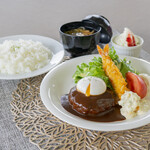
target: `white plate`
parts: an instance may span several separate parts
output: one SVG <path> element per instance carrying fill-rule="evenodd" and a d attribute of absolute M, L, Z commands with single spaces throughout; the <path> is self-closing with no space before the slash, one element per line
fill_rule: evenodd
<path fill-rule="evenodd" d="M 11 36 L 0 38 L 0 44 L 4 42 L 2 41 L 9 40 L 17 40 L 21 39 L 28 40 L 38 41 L 42 43 L 45 46 L 49 48 L 52 52 L 52 57 L 50 63 L 49 63 L 45 66 L 44 67 L 37 70 L 33 71 L 29 73 L 21 74 L 10 75 L 6 74 L 0 74 L 0 79 L 12 80 L 13 79 L 20 79 L 32 77 L 48 72 L 48 71 L 61 62 L 64 56 L 64 50 L 62 44 L 61 44 L 57 41 L 48 37 L 45 37 L 37 35 L 13 35 L 15 36 Z"/>
<path fill-rule="evenodd" d="M 86 63 L 90 61 L 95 56 L 100 56 L 98 55 L 87 55 L 89 56 L 84 56 L 73 59 L 65 62 L 59 65 L 53 69 L 46 75 L 41 84 L 40 89 L 41 98 L 43 102 L 47 109 L 57 117 L 62 120 L 70 124 L 80 127 L 88 129 L 103 131 L 115 131 L 131 129 L 139 127 L 147 124 L 150 123 L 150 112 L 149 112 L 144 115 L 133 118 L 135 119 L 121 121 L 106 123 L 102 123 L 91 121 L 85 120 L 68 112 L 61 106 L 60 97 L 65 94 L 68 94 L 70 89 L 75 85 L 72 76 L 76 69 L 76 66 L 84 62 Z M 126 56 L 128 60 L 132 60 L 132 66 L 137 69 L 140 73 L 145 73 L 150 74 L 150 63 L 141 59 L 136 58 L 132 57 Z M 120 56 L 120 58 L 124 58 L 124 56 Z"/>

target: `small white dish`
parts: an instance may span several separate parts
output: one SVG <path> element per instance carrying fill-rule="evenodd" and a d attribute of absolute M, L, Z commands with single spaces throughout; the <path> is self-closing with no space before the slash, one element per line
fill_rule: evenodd
<path fill-rule="evenodd" d="M 116 38 L 118 35 L 116 35 L 112 37 L 111 41 L 112 45 L 116 51 L 117 54 L 120 55 L 124 55 L 128 56 L 139 57 L 140 55 L 140 51 L 141 53 L 142 46 L 144 42 L 143 38 L 140 37 L 136 35 L 135 35 L 139 40 L 140 42 L 141 43 L 136 46 L 129 47 L 121 46 L 117 44 L 114 42 Z"/>
<path fill-rule="evenodd" d="M 63 108 L 60 101 L 61 96 L 65 94 L 68 94 L 70 90 L 73 86 L 75 86 L 72 76 L 76 70 L 76 66 L 84 62 L 85 63 L 89 63 L 87 62 L 91 61 L 94 56 L 101 56 L 99 55 L 88 55 L 69 60 L 57 66 L 50 71 L 44 78 L 41 84 L 40 88 L 40 92 L 41 98 L 44 104 L 49 111 L 57 117 L 62 120 L 68 123 L 79 127 L 93 130 L 104 131 L 113 131 L 126 130 L 136 128 L 147 124 L 150 123 L 150 111 L 144 115 L 133 118 L 135 119 L 121 121 L 105 123 L 90 121 L 83 119 L 70 113 Z M 137 69 L 140 73 L 145 73 L 150 74 L 150 63 L 144 60 L 132 57 L 126 57 L 126 58 L 132 62 L 132 66 Z M 123 59 L 125 56 L 121 56 L 119 57 Z"/>
<path fill-rule="evenodd" d="M 62 45 L 62 44 L 55 40 L 51 38 L 37 35 L 13 35 L 15 36 L 11 36 L 0 38 L 0 43 L 2 43 L 6 40 L 17 40 L 21 39 L 26 40 L 30 40 L 37 41 L 41 42 L 44 46 L 48 47 L 52 52 L 52 57 L 49 63 L 45 66 L 44 67 L 34 71 L 28 73 L 20 74 L 14 74 L 12 75 L 8 74 L 4 74 L 0 73 L 0 79 L 10 80 L 21 79 L 32 77 L 39 75 L 40 75 L 47 72 L 53 68 L 54 67 L 61 62 L 64 56 L 64 49 Z"/>

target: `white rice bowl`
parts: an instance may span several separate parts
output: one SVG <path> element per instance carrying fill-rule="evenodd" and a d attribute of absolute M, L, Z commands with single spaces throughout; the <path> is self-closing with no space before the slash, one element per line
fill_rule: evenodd
<path fill-rule="evenodd" d="M 52 56 L 52 54 L 51 50 L 46 47 L 40 42 L 35 42 L 31 40 L 24 40 L 20 39 L 16 41 L 12 40 L 7 40 L 0 44 L 0 73 L 7 74 L 19 74 L 28 73 L 43 67 L 49 63 Z"/>

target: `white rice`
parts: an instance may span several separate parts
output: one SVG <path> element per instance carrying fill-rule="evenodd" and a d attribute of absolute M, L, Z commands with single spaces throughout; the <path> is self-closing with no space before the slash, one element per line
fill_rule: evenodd
<path fill-rule="evenodd" d="M 28 73 L 32 71 L 36 70 L 43 67 L 47 64 L 48 64 L 50 60 L 52 55 L 51 50 L 46 47 L 41 43 L 39 42 L 35 42 L 31 40 L 24 40 L 20 39 L 16 41 L 11 40 L 7 40 L 0 44 L 0 73 L 9 74 L 17 74 Z"/>

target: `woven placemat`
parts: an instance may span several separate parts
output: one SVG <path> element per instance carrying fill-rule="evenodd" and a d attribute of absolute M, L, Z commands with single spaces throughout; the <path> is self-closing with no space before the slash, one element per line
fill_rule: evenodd
<path fill-rule="evenodd" d="M 12 97 L 13 95 L 13 100 L 11 103 L 12 108 L 12 112 L 14 116 L 14 121 L 16 122 L 16 126 L 22 131 L 24 136 L 29 138 L 30 142 L 38 146 L 38 148 L 48 150 L 60 149 L 75 150 L 91 150 L 95 149 L 102 150 L 114 150 L 118 149 L 123 150 L 146 150 L 150 149 L 150 124 L 136 129 L 126 131 L 112 132 L 105 132 L 89 130 L 76 127 L 66 123 L 60 120 L 51 114 L 45 107 L 42 102 L 40 98 L 40 84 L 44 76 L 45 75 L 41 75 L 36 77 L 22 80 L 18 85 L 18 88 L 13 92 Z"/>

